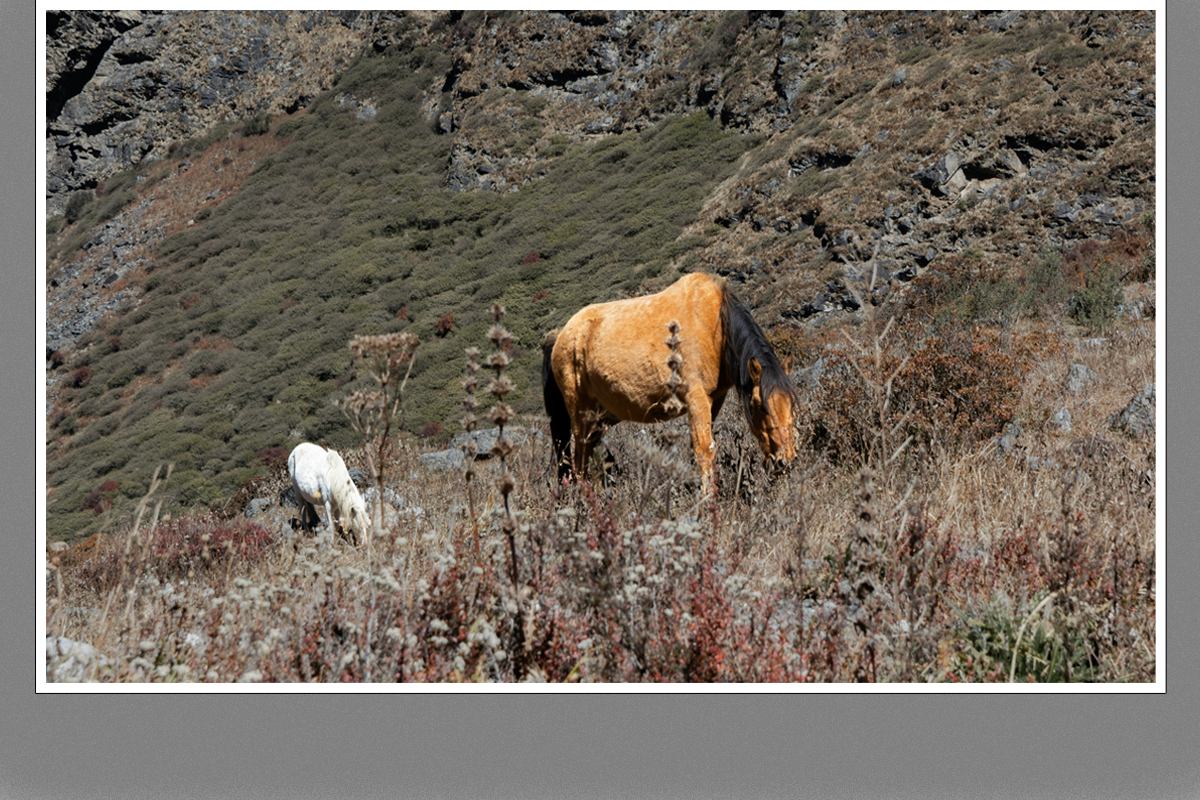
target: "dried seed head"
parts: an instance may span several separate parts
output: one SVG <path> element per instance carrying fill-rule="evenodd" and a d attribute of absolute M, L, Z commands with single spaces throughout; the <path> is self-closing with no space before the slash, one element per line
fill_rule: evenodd
<path fill-rule="evenodd" d="M 493 380 L 489 386 L 489 390 L 492 395 L 498 398 L 502 398 L 513 390 L 514 387 L 507 377 L 502 376 Z"/>
<path fill-rule="evenodd" d="M 663 405 L 665 409 L 670 416 L 678 416 L 683 413 L 685 406 L 676 396 L 673 395 L 665 401 Z"/>
<path fill-rule="evenodd" d="M 510 440 L 504 437 L 499 437 L 492 448 L 491 452 L 496 456 L 502 458 L 507 458 L 515 450 Z"/>
<path fill-rule="evenodd" d="M 488 333 L 488 337 L 498 349 L 505 350 L 509 349 L 512 344 L 512 339 L 511 335 L 497 320 L 497 324 L 492 327 Z"/>
<path fill-rule="evenodd" d="M 515 414 L 512 408 L 503 402 L 498 402 L 491 410 L 491 418 L 497 425 L 505 425 Z"/>
<path fill-rule="evenodd" d="M 406 362 L 413 354 L 419 343 L 419 339 L 415 334 L 403 332 L 391 333 L 392 334 L 358 336 L 351 340 L 349 346 L 356 357 L 364 359 L 387 359 L 394 364 Z"/>

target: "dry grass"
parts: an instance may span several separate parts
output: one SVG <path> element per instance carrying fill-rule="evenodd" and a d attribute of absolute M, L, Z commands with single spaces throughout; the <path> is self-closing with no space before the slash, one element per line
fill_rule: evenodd
<path fill-rule="evenodd" d="M 392 485 L 404 502 L 384 509 L 384 531 L 368 544 L 291 534 L 284 506 L 252 521 L 215 516 L 148 522 L 155 488 L 120 536 L 99 537 L 57 556 L 49 570 L 48 633 L 90 643 L 108 660 L 92 663 L 87 677 L 104 681 L 974 681 L 1153 681 L 1155 666 L 1155 509 L 1152 441 L 1130 439 L 1108 428 L 1108 419 L 1155 375 L 1153 325 L 1124 321 L 1098 348 L 1058 349 L 1026 372 L 1017 415 L 1025 428 L 1014 452 L 1004 456 L 995 440 L 951 450 L 932 444 L 870 449 L 858 462 L 839 464 L 809 452 L 789 474 L 770 482 L 742 419 L 728 413 L 717 422 L 719 495 L 710 503 L 699 494 L 683 421 L 657 427 L 617 426 L 605 439 L 623 470 L 612 486 L 556 486 L 545 420 L 517 419 L 527 437 L 502 459 L 475 462 L 471 484 L 458 473 L 430 473 L 417 468 L 423 441 L 404 435 L 394 441 Z M 1092 365 L 1100 381 L 1079 398 L 1063 393 L 1062 378 L 1072 362 Z M 886 378 L 874 356 L 860 363 L 871 403 L 886 403 Z M 243 496 L 271 496 L 287 483 L 278 467 Z M 870 354 L 883 329 L 866 325 L 851 339 Z M 1075 429 L 1068 435 L 1045 421 L 1065 404 Z M 351 466 L 366 464 L 360 452 L 347 455 Z"/>

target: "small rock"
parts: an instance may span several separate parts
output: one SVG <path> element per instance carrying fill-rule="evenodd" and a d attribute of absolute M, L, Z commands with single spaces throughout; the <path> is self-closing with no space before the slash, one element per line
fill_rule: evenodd
<path fill-rule="evenodd" d="M 805 387 L 809 392 L 814 391 L 818 388 L 820 380 L 824 373 L 828 361 L 823 357 L 821 357 L 809 367 L 799 370 L 793 374 L 793 381 L 796 385 Z"/>
<path fill-rule="evenodd" d="M 1003 433 L 997 437 L 996 441 L 1002 455 L 1006 456 L 1012 454 L 1016 447 L 1018 440 L 1022 432 L 1022 428 L 1014 423 L 1008 423 Z"/>
<path fill-rule="evenodd" d="M 1071 433 L 1072 429 L 1071 415 L 1068 408 L 1064 407 L 1055 412 L 1052 418 L 1052 422 L 1064 433 Z"/>
<path fill-rule="evenodd" d="M 1074 394 L 1078 394 L 1086 387 L 1096 382 L 1099 379 L 1097 373 L 1085 365 L 1079 363 L 1071 365 L 1064 381 L 1064 389 L 1068 392 Z"/>
<path fill-rule="evenodd" d="M 271 503 L 270 499 L 266 498 L 255 498 L 250 501 L 245 511 L 245 515 L 247 518 L 256 516 L 264 512 L 270 507 Z"/>
<path fill-rule="evenodd" d="M 402 508 L 406 505 L 406 501 L 395 490 L 390 487 L 384 487 L 383 495 L 385 504 L 389 505 L 396 508 Z M 378 487 L 370 487 L 362 491 L 362 496 L 368 507 L 372 507 L 379 493 Z"/>
<path fill-rule="evenodd" d="M 1053 213 L 1056 218 L 1065 220 L 1071 222 L 1075 222 L 1082 209 L 1078 203 L 1074 204 L 1069 204 L 1064 201 L 1054 204 Z"/>
<path fill-rule="evenodd" d="M 109 659 L 101 654 L 90 644 L 75 641 L 65 637 L 47 636 L 47 680 L 53 682 L 82 682 L 87 680 L 92 673 L 93 667 L 104 667 L 109 663 Z"/>

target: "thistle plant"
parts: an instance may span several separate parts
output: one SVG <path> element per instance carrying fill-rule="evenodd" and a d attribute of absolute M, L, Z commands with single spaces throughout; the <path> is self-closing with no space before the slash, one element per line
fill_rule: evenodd
<path fill-rule="evenodd" d="M 851 627 L 851 648 L 860 658 L 854 675 L 857 681 L 877 681 L 877 637 L 874 631 L 879 604 L 877 596 L 883 566 L 881 562 L 881 545 L 874 508 L 874 475 L 871 470 L 864 468 L 857 477 L 858 499 L 855 510 L 857 521 L 853 526 L 845 577 L 839 584 L 838 589 L 847 605 L 856 600 L 859 606 Z"/>
<path fill-rule="evenodd" d="M 513 445 L 504 433 L 505 426 L 516 414 L 504 399 L 513 389 L 512 383 L 503 373 L 512 360 L 508 354 L 513 342 L 511 335 L 501 324 L 506 310 L 499 304 L 494 304 L 492 311 L 494 323 L 488 335 L 495 349 L 488 357 L 487 366 L 496 373 L 488 389 L 495 399 L 489 416 L 499 429 L 492 453 L 500 460 L 500 473 L 496 484 L 503 498 L 504 512 L 501 528 L 507 541 L 509 553 L 509 575 L 516 605 L 514 658 L 514 668 L 519 679 L 524 674 L 527 617 L 520 583 L 515 535 L 516 526 L 510 507 L 510 496 L 516 484 L 508 467 L 508 457 L 513 453 Z"/>
<path fill-rule="evenodd" d="M 479 369 L 479 350 L 475 346 L 466 349 L 467 361 L 467 376 L 462 383 L 466 398 L 462 401 L 465 413 L 461 421 L 464 429 L 468 434 L 474 432 L 477 426 L 477 419 L 474 414 L 477 403 L 475 396 L 477 385 L 476 373 Z M 476 562 L 480 561 L 480 553 L 478 523 L 473 498 L 473 487 L 472 480 L 474 476 L 477 446 L 473 438 L 468 436 L 462 447 L 464 454 L 464 479 L 466 483 L 468 504 L 473 530 Z"/>
<path fill-rule="evenodd" d="M 667 411 L 673 416 L 680 414 L 684 411 L 681 389 L 682 379 L 679 372 L 683 362 L 680 350 L 681 341 L 678 335 L 681 328 L 677 320 L 672 320 L 667 326 L 670 334 L 665 341 L 670 351 L 667 364 L 671 370 L 667 385 L 671 395 L 665 404 Z"/>
<path fill-rule="evenodd" d="M 508 353 L 512 345 L 512 337 L 501 323 L 505 311 L 502 305 L 495 304 L 492 311 L 494 324 L 488 335 L 496 349 L 488 357 L 487 366 L 495 371 L 495 377 L 488 388 L 496 401 L 490 412 L 491 419 L 498 426 L 498 435 L 491 452 L 500 459 L 501 469 L 498 481 L 498 487 L 504 499 L 505 518 L 503 528 L 508 535 L 514 528 L 509 501 L 509 497 L 515 485 L 507 464 L 507 458 L 513 451 L 512 442 L 504 436 L 504 427 L 516 414 L 503 399 L 514 389 L 511 382 L 504 374 L 504 369 L 512 362 Z"/>
<path fill-rule="evenodd" d="M 393 428 L 403 424 L 403 393 L 414 364 L 419 341 L 415 334 L 400 332 L 391 334 L 356 336 L 349 344 L 350 349 L 379 387 L 375 390 L 359 389 L 336 403 L 362 441 L 364 455 L 378 491 L 373 513 L 374 536 L 382 535 L 384 486 L 389 450 L 389 438 Z"/>
<path fill-rule="evenodd" d="M 665 341 L 670 351 L 667 361 L 671 373 L 666 382 L 671 395 L 664 404 L 670 416 L 674 417 L 683 413 L 685 405 L 682 399 L 681 387 L 682 383 L 680 371 L 683 361 L 680 347 L 681 341 L 679 337 L 680 325 L 677 320 L 672 320 L 668 325 L 669 336 Z M 666 507 L 667 516 L 670 517 L 672 481 L 668 472 Z"/>

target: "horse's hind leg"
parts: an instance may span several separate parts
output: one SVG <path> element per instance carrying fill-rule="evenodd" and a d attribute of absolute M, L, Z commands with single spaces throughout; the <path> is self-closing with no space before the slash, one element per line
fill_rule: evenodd
<path fill-rule="evenodd" d="M 312 504 L 305 500 L 300 499 L 300 524 L 302 529 L 306 532 L 310 532 L 314 530 L 319 519 L 315 509 Z"/>
<path fill-rule="evenodd" d="M 588 471 L 588 465 L 595 445 L 598 440 L 595 429 L 585 421 L 578 421 L 577 417 L 573 424 L 573 437 L 574 441 L 573 464 L 576 480 L 586 480 Z"/>

